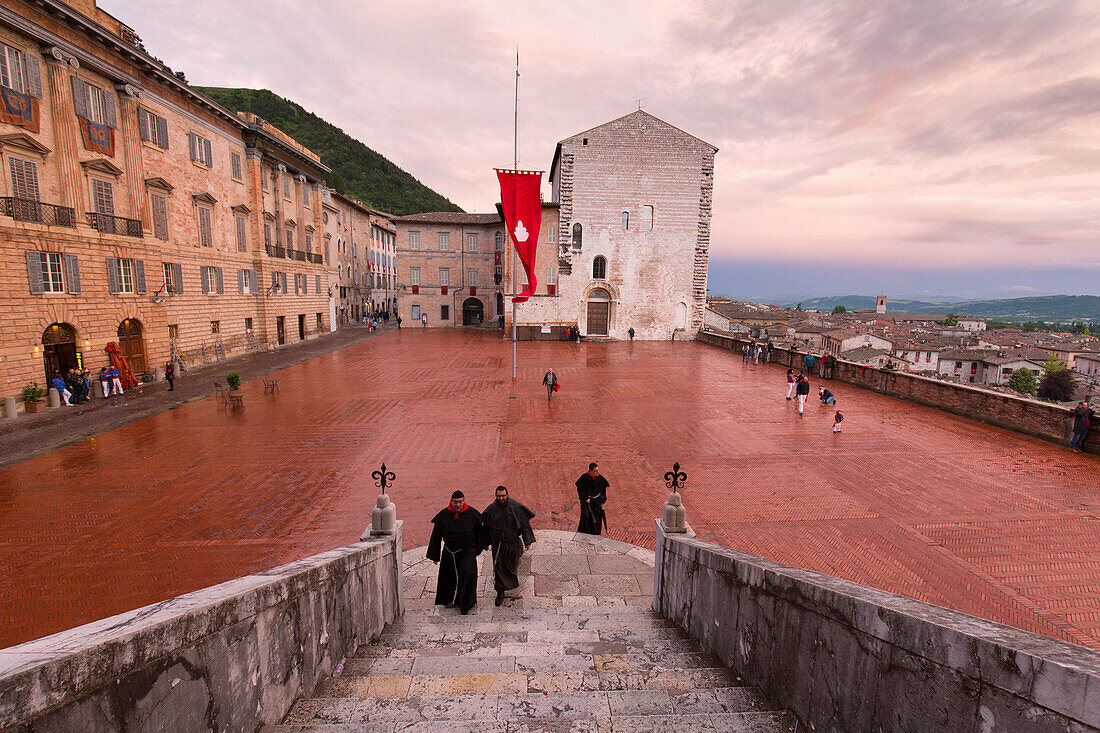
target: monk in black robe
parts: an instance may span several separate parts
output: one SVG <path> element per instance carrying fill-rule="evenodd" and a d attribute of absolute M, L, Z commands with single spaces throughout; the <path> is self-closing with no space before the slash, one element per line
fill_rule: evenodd
<path fill-rule="evenodd" d="M 593 462 L 589 465 L 589 470 L 580 476 L 576 483 L 580 505 L 580 520 L 577 532 L 582 533 L 600 535 L 606 526 L 606 520 L 603 506 L 607 499 L 606 491 L 610 483 L 599 473 L 597 463 Z"/>
<path fill-rule="evenodd" d="M 495 501 L 482 512 L 484 528 L 484 542 L 491 546 L 494 565 L 496 597 L 495 606 L 502 605 L 505 591 L 519 587 L 518 570 L 519 560 L 525 548 L 534 542 L 534 535 L 529 522 L 536 515 L 522 504 L 510 498 L 506 486 L 497 486 Z"/>
<path fill-rule="evenodd" d="M 434 526 L 427 552 L 427 558 L 440 565 L 437 583 L 436 605 L 456 606 L 466 615 L 476 604 L 477 578 L 478 574 L 477 559 L 482 543 L 481 536 L 482 518 L 478 511 L 467 505 L 462 491 L 454 491 L 448 507 L 439 512 L 432 520 Z"/>

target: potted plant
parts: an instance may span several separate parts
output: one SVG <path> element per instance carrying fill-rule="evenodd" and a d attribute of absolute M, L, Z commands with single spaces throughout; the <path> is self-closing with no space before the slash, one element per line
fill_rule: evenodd
<path fill-rule="evenodd" d="M 23 391 L 23 395 L 26 413 L 36 413 L 42 410 L 44 406 L 42 398 L 45 393 L 44 389 L 39 387 L 35 381 L 25 386 Z"/>
<path fill-rule="evenodd" d="M 240 374 L 237 372 L 231 372 L 226 375 L 226 381 L 230 391 L 233 392 L 238 392 L 240 388 L 241 380 Z"/>

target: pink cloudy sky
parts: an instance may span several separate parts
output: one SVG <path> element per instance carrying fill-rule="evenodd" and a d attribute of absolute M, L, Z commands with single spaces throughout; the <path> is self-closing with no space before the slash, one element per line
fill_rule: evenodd
<path fill-rule="evenodd" d="M 101 0 L 102 6 L 136 29 L 151 52 L 198 84 L 265 87 L 300 103 L 380 152 L 469 211 L 488 211 L 497 197 L 491 167 L 512 163 L 513 62 L 518 43 L 522 60 L 520 166 L 547 168 L 557 140 L 632 111 L 641 97 L 644 109 L 718 146 L 712 258 L 743 265 L 745 273 L 789 266 L 807 272 L 922 272 L 998 268 L 1011 272 L 989 281 L 989 292 L 1100 292 L 1100 3 L 1081 0 L 940 0 L 637 2 L 398 2 L 239 0 Z M 1057 281 L 1090 272 L 1095 283 L 1059 288 Z M 913 282 L 911 292 L 935 290 L 938 284 Z"/>

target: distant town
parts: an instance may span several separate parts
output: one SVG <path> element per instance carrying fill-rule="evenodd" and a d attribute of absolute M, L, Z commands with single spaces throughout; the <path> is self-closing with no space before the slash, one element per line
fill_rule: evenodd
<path fill-rule="evenodd" d="M 708 297 L 704 326 L 709 330 L 743 336 L 778 347 L 799 347 L 870 367 L 918 373 L 937 379 L 1043 398 L 1042 382 L 1048 374 L 1066 371 L 1059 381 L 1070 387 L 1066 393 L 1048 395 L 1045 399 L 1067 403 L 1100 391 L 1100 339 L 1085 329 L 1073 329 L 1082 333 L 1006 327 L 982 318 L 953 313 L 936 314 L 887 312 L 887 298 L 879 295 L 875 308 L 849 310 L 839 305 L 826 312 L 734 300 L 723 297 Z"/>

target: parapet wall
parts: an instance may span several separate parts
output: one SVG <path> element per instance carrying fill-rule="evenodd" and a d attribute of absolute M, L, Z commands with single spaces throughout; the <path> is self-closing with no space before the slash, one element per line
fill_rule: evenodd
<path fill-rule="evenodd" d="M 857 364 L 838 358 L 830 378 L 835 381 L 851 384 L 986 423 L 1060 443 L 1067 443 L 1072 434 L 1072 411 L 1065 407 L 992 391 L 983 388 L 949 382 L 912 373 L 881 369 Z M 748 344 L 749 340 L 708 332 L 699 332 L 697 340 L 707 344 L 738 351 Z M 768 358 L 771 362 L 794 368 L 803 368 L 803 360 L 808 352 L 777 347 Z M 1085 442 L 1084 450 L 1100 454 L 1100 429 L 1092 429 Z"/>
<path fill-rule="evenodd" d="M 311 694 L 317 681 L 360 644 L 368 642 L 401 612 L 401 536 L 399 522 L 396 534 L 374 538 L 0 651 L 0 730 L 73 731 L 171 730 L 175 732 L 252 731 L 280 721 L 297 698 Z"/>
<path fill-rule="evenodd" d="M 740 675 L 758 685 L 773 702 L 793 711 L 800 720 L 818 732 L 897 731 L 952 733 L 1048 733 L 1097 730 L 1100 725 L 1100 654 L 1092 650 L 812 572 L 798 569 L 679 535 L 664 535 L 658 523 L 654 609 L 676 623 Z"/>

